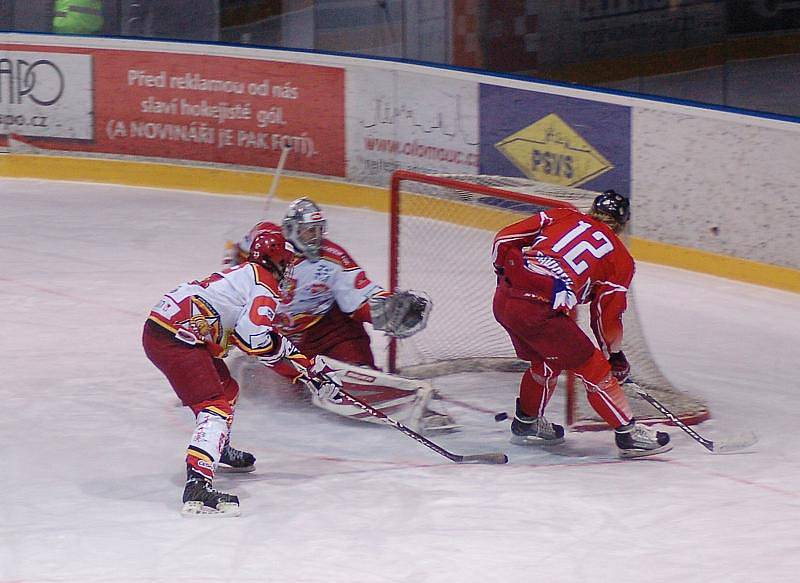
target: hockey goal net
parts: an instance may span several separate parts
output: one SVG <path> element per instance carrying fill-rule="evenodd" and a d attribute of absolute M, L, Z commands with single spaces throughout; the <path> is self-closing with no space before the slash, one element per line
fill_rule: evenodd
<path fill-rule="evenodd" d="M 391 185 L 390 289 L 423 290 L 431 296 L 434 306 L 427 328 L 413 337 L 389 344 L 388 370 L 414 377 L 432 377 L 458 372 L 488 370 L 524 370 L 527 364 L 516 359 L 509 337 L 494 319 L 491 307 L 496 282 L 490 258 L 494 234 L 503 227 L 546 208 L 569 207 L 588 212 L 596 192 L 514 178 L 477 175 L 429 175 L 400 170 L 393 174 Z M 629 295 L 629 306 L 624 317 L 624 350 L 631 363 L 633 380 L 665 405 L 687 424 L 698 423 L 710 417 L 705 403 L 672 385 L 659 369 L 649 352 L 637 313 L 634 288 Z M 562 375 L 566 399 L 565 422 L 574 429 L 601 429 L 607 427 L 588 405 L 582 386 L 570 375 Z M 663 421 L 648 404 L 629 390 L 629 400 L 639 421 Z M 575 316 L 593 340 L 593 334 L 588 330 L 586 309 L 579 309 Z"/>

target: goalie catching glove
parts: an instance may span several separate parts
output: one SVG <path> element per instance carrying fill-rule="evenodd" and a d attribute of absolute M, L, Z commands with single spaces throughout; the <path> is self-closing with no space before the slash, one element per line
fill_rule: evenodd
<path fill-rule="evenodd" d="M 388 296 L 375 296 L 369 300 L 370 316 L 374 328 L 384 332 L 388 335 L 397 338 L 405 338 L 409 337 L 425 328 L 432 306 L 432 300 L 423 293 L 411 291 L 398 291 Z"/>

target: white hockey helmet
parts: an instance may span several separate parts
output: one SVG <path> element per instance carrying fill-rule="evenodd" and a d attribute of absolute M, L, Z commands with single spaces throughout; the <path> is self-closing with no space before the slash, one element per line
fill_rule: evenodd
<path fill-rule="evenodd" d="M 282 229 L 284 237 L 292 244 L 298 253 L 313 261 L 319 259 L 321 249 L 324 239 L 327 234 L 327 222 L 320 208 L 309 198 L 301 197 L 291 203 L 282 222 Z"/>

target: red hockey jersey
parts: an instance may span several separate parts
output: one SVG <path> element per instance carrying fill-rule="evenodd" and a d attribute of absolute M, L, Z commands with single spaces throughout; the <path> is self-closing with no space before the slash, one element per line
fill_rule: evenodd
<path fill-rule="evenodd" d="M 508 285 L 522 296 L 552 302 L 553 309 L 567 311 L 577 303 L 590 303 L 591 325 L 600 348 L 606 355 L 621 350 L 623 330 L 622 316 L 627 306 L 627 292 L 633 277 L 635 268 L 633 258 L 612 229 L 603 223 L 573 209 L 550 209 L 501 229 L 495 237 L 493 248 L 493 263 L 498 276 L 498 284 Z"/>

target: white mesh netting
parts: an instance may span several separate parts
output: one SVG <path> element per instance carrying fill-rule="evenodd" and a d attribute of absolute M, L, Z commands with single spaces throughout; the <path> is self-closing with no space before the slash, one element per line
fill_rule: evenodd
<path fill-rule="evenodd" d="M 398 288 L 422 290 L 430 294 L 434 304 L 427 330 L 398 344 L 395 368 L 408 376 L 433 376 L 471 370 L 524 370 L 525 364 L 516 360 L 508 336 L 494 319 L 491 307 L 495 284 L 490 253 L 496 230 L 542 209 L 567 203 L 586 212 L 598 193 L 514 178 L 489 176 L 421 175 L 403 172 L 402 179 L 395 185 L 393 195 L 399 197 L 396 245 L 396 283 Z M 634 380 L 686 422 L 699 422 L 709 416 L 704 403 L 674 387 L 659 369 L 649 351 L 637 313 L 634 290 L 629 296 L 629 308 L 624 317 L 625 331 L 624 350 L 631 363 Z M 587 428 L 603 426 L 582 395 L 582 386 L 578 385 L 574 408 L 568 416 Z M 651 406 L 629 391 L 629 397 L 638 420 L 658 419 Z M 587 331 L 585 311 L 581 309 L 579 320 Z M 432 184 L 423 180 L 445 180 L 448 184 Z M 503 190 L 479 192 L 482 186 Z"/>

